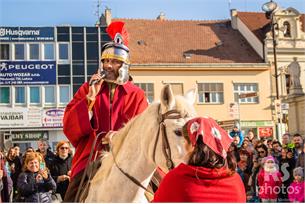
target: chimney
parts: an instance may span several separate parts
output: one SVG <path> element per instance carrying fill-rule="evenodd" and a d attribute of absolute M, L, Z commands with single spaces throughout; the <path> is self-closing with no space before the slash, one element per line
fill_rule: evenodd
<path fill-rule="evenodd" d="M 234 30 L 237 30 L 238 29 L 237 22 L 237 15 L 238 13 L 236 9 L 231 9 L 231 25 Z"/>
<path fill-rule="evenodd" d="M 112 19 L 111 9 L 106 7 L 105 12 L 100 18 L 100 25 L 103 26 L 107 26 L 111 23 Z"/>
<path fill-rule="evenodd" d="M 165 20 L 166 20 L 165 13 L 164 12 L 160 12 L 160 14 L 157 18 L 157 20 L 162 20 L 160 21 Z"/>

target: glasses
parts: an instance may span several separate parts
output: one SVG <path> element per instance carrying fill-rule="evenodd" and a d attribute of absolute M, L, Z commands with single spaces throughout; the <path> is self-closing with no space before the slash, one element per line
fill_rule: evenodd
<path fill-rule="evenodd" d="M 69 149 L 69 147 L 61 147 L 58 149 L 64 150 L 65 149 Z"/>

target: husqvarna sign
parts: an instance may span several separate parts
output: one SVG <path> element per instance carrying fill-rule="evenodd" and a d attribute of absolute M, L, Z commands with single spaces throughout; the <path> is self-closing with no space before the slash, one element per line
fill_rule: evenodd
<path fill-rule="evenodd" d="M 0 41 L 5 42 L 17 42 L 36 41 L 54 41 L 54 28 L 52 27 L 0 27 Z"/>
<path fill-rule="evenodd" d="M 44 85 L 51 84 L 56 84 L 56 62 L 54 61 L 0 61 L 0 85 L 21 85 L 46 84 Z"/>

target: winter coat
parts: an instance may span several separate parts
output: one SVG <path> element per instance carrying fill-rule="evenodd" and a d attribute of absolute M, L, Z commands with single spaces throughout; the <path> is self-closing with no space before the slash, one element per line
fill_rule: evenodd
<path fill-rule="evenodd" d="M 258 174 L 257 181 L 258 179 L 259 193 L 259 197 L 262 199 L 277 199 L 279 190 L 278 188 L 280 188 L 282 184 L 282 175 L 277 169 L 275 172 L 271 173 L 266 172 L 263 168 L 262 168 Z"/>
<path fill-rule="evenodd" d="M 61 197 L 64 198 L 66 192 L 69 184 L 69 180 L 67 180 L 59 182 L 57 180 L 58 176 L 65 175 L 67 175 L 71 168 L 72 164 L 72 157 L 69 153 L 69 156 L 65 159 L 60 158 L 58 155 L 55 157 L 50 166 L 50 172 L 52 177 L 56 183 L 57 185 L 56 192 L 59 193 L 60 193 Z"/>
<path fill-rule="evenodd" d="M 211 169 L 202 167 L 187 165 L 182 163 L 167 174 L 161 182 L 160 186 L 155 194 L 153 202 L 242 202 L 246 202 L 245 190 L 240 176 L 235 172 L 232 176 L 226 168 L 215 169 Z"/>
<path fill-rule="evenodd" d="M 33 173 L 28 171 L 21 173 L 18 178 L 18 184 L 17 182 L 18 191 L 21 197 L 24 197 L 24 202 L 46 203 L 48 203 L 52 202 L 51 195 L 51 191 L 55 192 L 56 188 L 56 184 L 50 174 L 47 179 L 43 179 L 41 182 L 37 182 L 36 179 L 37 173 Z"/>
<path fill-rule="evenodd" d="M 304 201 L 305 187 L 305 181 L 299 182 L 293 181 L 295 182 L 291 183 L 290 187 L 288 188 L 290 188 L 288 192 L 288 197 L 290 202 L 304 202 L 305 200 Z"/>
<path fill-rule="evenodd" d="M 93 116 L 91 120 L 89 119 L 88 108 L 88 102 L 86 97 L 89 87 L 88 83 L 84 83 L 77 92 L 71 102 L 66 106 L 63 122 L 63 131 L 76 150 L 72 163 L 72 178 L 78 173 L 82 171 L 85 167 L 96 135 L 102 132 L 103 133 L 98 139 L 97 144 L 100 144 L 101 139 L 111 130 L 117 131 L 132 118 L 142 112 L 148 105 L 144 91 L 129 81 L 125 85 L 116 85 L 112 103 L 110 103 L 110 94 L 108 82 L 103 82 L 100 90 L 96 97 L 95 103 L 92 110 L 93 112 Z M 94 149 L 97 150 L 102 150 L 104 147 Z"/>
<path fill-rule="evenodd" d="M 305 155 L 305 153 L 303 152 L 300 154 L 299 154 L 296 165 L 296 167 L 302 167 L 304 169 Z"/>

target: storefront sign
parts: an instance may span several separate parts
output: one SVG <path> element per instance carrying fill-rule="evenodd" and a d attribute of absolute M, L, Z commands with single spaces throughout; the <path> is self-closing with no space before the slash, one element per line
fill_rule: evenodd
<path fill-rule="evenodd" d="M 2 61 L 0 64 L 0 85 L 27 85 L 56 84 L 56 61 Z"/>
<path fill-rule="evenodd" d="M 258 130 L 259 133 L 259 137 L 272 137 L 273 135 L 273 128 L 271 127 L 259 127 Z"/>
<path fill-rule="evenodd" d="M 55 40 L 54 35 L 54 28 L 52 27 L 0 27 L 0 41 L 3 42 L 24 42 L 31 41 L 31 42 L 35 41 L 39 42 L 44 41 L 42 42 L 49 41 L 53 41 Z"/>
<path fill-rule="evenodd" d="M 241 126 L 244 127 L 251 127 L 266 126 L 271 126 L 275 125 L 273 123 L 273 121 L 241 121 Z"/>
<path fill-rule="evenodd" d="M 8 128 L 29 127 L 40 127 L 42 126 L 41 119 L 41 108 L 29 108 L 31 109 L 25 108 L 20 108 L 14 107 L 16 108 L 6 108 L 0 111 L 0 128 Z"/>
<path fill-rule="evenodd" d="M 0 112 L 0 128 L 19 127 L 24 127 L 25 124 L 27 124 L 27 109 L 25 108 L 13 108 L 15 109 L 9 108 L 2 108 Z"/>
<path fill-rule="evenodd" d="M 62 123 L 64 113 L 64 109 L 49 109 L 47 110 L 43 110 L 43 112 L 42 123 L 43 127 L 63 127 L 63 121 Z"/>
<path fill-rule="evenodd" d="M 47 131 L 24 132 L 14 132 L 14 130 L 11 134 L 12 138 L 12 141 L 16 141 L 33 140 L 45 139 L 48 140 L 49 138 L 49 136 Z"/>
<path fill-rule="evenodd" d="M 235 102 L 234 103 L 230 103 L 229 106 L 229 114 L 231 118 L 235 119 L 239 119 L 239 104 Z"/>

